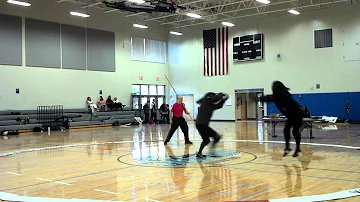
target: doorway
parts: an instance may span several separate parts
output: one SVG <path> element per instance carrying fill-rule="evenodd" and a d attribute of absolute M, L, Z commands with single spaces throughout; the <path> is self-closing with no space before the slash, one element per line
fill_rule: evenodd
<path fill-rule="evenodd" d="M 260 100 L 259 102 L 259 97 L 264 95 L 264 93 L 263 89 L 242 89 L 238 90 L 235 90 L 235 98 L 236 102 L 235 107 L 235 114 L 236 120 L 260 120 L 263 118 L 264 114 L 263 104 Z"/>

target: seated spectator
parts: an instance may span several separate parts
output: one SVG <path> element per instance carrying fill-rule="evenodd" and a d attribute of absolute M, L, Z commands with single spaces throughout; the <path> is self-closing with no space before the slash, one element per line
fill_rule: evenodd
<path fill-rule="evenodd" d="M 93 103 L 91 98 L 89 97 L 87 97 L 87 101 L 86 102 L 89 109 L 91 109 L 91 113 L 95 113 L 93 112 L 97 111 L 97 105 Z"/>
<path fill-rule="evenodd" d="M 99 107 L 100 107 L 100 111 L 105 111 L 106 103 L 106 102 L 101 95 L 100 97 L 97 103 L 98 103 Z"/>
<path fill-rule="evenodd" d="M 167 122 L 165 123 L 169 123 L 169 105 L 168 105 L 164 103 L 160 106 L 159 110 L 160 108 L 160 113 L 162 121 L 163 120 Z"/>
<path fill-rule="evenodd" d="M 107 111 L 109 111 L 109 110 L 112 111 L 114 107 L 114 103 L 110 95 L 109 95 L 106 101 L 106 105 L 108 110 Z"/>
<path fill-rule="evenodd" d="M 302 106 L 301 108 L 303 112 L 303 118 L 311 118 L 311 115 L 307 107 L 306 106 Z M 305 128 L 310 127 L 310 125 L 304 122 L 303 121 L 302 125 L 299 130 L 300 134 L 304 129 Z"/>
<path fill-rule="evenodd" d="M 121 102 L 116 98 L 118 97 L 115 97 L 113 102 L 114 104 L 113 105 L 116 112 L 119 108 L 122 112 L 123 110 L 123 106 Z"/>

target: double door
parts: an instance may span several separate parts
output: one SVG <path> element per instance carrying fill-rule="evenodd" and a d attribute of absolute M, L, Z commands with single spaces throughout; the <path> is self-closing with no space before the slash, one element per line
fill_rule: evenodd
<path fill-rule="evenodd" d="M 155 99 L 156 109 L 159 109 L 162 104 L 163 104 L 165 100 L 165 96 L 155 96 L 141 95 L 143 96 L 137 95 L 132 95 L 132 106 L 134 110 L 137 110 L 142 109 L 145 104 L 149 101 L 151 106 L 152 103 Z"/>

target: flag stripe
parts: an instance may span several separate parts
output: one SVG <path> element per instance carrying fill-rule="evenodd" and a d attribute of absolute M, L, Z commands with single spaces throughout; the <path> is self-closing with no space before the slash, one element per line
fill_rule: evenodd
<path fill-rule="evenodd" d="M 209 59 L 208 58 L 209 64 L 209 76 L 212 76 L 212 57 L 211 59 L 212 54 L 212 50 L 210 47 L 208 50 L 209 55 L 208 53 Z"/>
<path fill-rule="evenodd" d="M 227 26 L 226 29 L 226 75 L 228 75 L 229 71 L 228 73 L 229 68 L 229 64 L 228 63 L 229 59 L 228 56 L 229 58 L 228 49 L 228 30 L 229 30 Z"/>
<path fill-rule="evenodd" d="M 220 55 L 219 53 L 220 59 L 220 63 L 218 68 L 219 68 L 220 75 L 223 75 L 222 68 L 222 63 L 223 59 L 222 54 L 222 37 L 221 32 L 222 34 L 222 30 L 223 29 L 219 28 L 219 43 Z"/>
<path fill-rule="evenodd" d="M 225 72 L 224 73 L 225 59 L 225 49 L 224 42 L 225 44 L 224 40 L 225 42 L 224 35 L 225 37 L 224 32 L 225 31 L 223 27 L 222 29 L 222 51 L 223 59 L 222 63 L 223 61 L 222 67 L 223 75 Z"/>
<path fill-rule="evenodd" d="M 206 60 L 205 51 L 206 51 L 204 48 L 204 76 L 206 76 Z"/>
<path fill-rule="evenodd" d="M 213 57 L 213 69 L 212 67 L 213 71 L 213 76 L 217 75 L 216 74 L 216 59 L 215 61 L 216 57 L 216 51 L 215 53 L 216 49 L 215 47 L 211 49 L 213 49 L 212 59 Z"/>
<path fill-rule="evenodd" d="M 207 60 L 207 49 L 205 49 L 205 55 L 204 53 L 205 57 L 204 55 L 205 59 L 205 76 L 208 76 L 208 72 L 207 69 L 208 71 Z"/>

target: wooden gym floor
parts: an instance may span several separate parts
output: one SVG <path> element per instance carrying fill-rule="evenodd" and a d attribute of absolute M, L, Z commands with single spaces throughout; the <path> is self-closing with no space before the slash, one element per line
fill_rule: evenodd
<path fill-rule="evenodd" d="M 20 136 L 9 136 L 0 140 L 0 153 L 16 152 L 9 156 L 0 157 L 0 192 L 22 196 L 67 199 L 138 201 L 218 201 L 263 200 L 332 193 L 360 187 L 360 151 L 353 148 L 335 147 L 337 145 L 360 147 L 360 126 L 340 127 L 335 131 L 314 130 L 315 139 L 309 140 L 307 137 L 308 131 L 304 129 L 302 141 L 302 153 L 297 159 L 290 156 L 282 158 L 283 146 L 282 128 L 277 126 L 277 139 L 268 135 L 268 125 L 261 122 L 218 122 L 210 124 L 224 137 L 218 145 L 218 153 L 223 157 L 198 160 L 194 155 L 201 141 L 193 123 L 189 121 L 190 137 L 195 144 L 185 148 L 182 132 L 177 132 L 166 148 L 163 143 L 170 125 L 148 125 L 125 128 L 121 127 L 65 131 L 61 132 L 20 134 Z M 341 201 L 360 201 L 360 197 L 353 197 Z M 184 153 L 190 153 L 190 159 L 181 158 Z M 167 157 L 172 154 L 178 157 L 173 159 Z M 39 201 L 51 201 L 49 198 Z"/>

